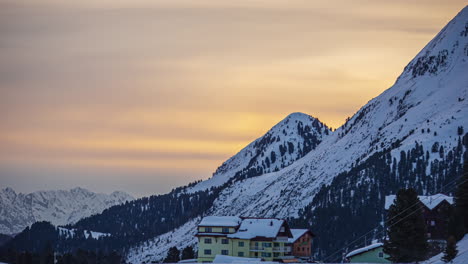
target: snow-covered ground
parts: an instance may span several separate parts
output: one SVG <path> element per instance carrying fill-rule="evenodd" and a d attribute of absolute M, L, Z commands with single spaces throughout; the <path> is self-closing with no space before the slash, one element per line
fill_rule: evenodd
<path fill-rule="evenodd" d="M 453 260 L 452 264 L 468 264 L 468 235 L 465 235 L 465 236 L 462 240 L 457 243 L 458 254 L 456 258 Z M 446 263 L 442 261 L 443 253 L 440 254 L 435 256 L 427 261 L 426 261 L 421 264 L 444 264 Z"/>
<path fill-rule="evenodd" d="M 195 236 L 197 229 L 196 227 L 201 220 L 199 217 L 188 222 L 179 228 L 159 236 L 151 240 L 142 243 L 137 247 L 132 248 L 127 255 L 127 262 L 132 264 L 149 263 L 152 261 L 161 261 L 166 255 L 170 247 L 175 246 L 179 249 L 182 249 L 188 246 L 193 246 L 195 251 L 197 247 L 197 240 Z"/>

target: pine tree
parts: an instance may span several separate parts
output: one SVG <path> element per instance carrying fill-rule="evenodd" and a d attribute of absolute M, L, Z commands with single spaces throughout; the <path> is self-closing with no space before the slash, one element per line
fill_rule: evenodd
<path fill-rule="evenodd" d="M 457 228 L 458 232 L 455 234 L 457 239 L 461 239 L 468 231 L 468 160 L 465 160 L 463 168 L 463 175 L 460 177 L 455 195 L 455 217 L 458 218 L 458 222 L 461 226 Z"/>
<path fill-rule="evenodd" d="M 387 218 L 388 238 L 384 244 L 384 252 L 390 255 L 390 260 L 393 262 L 412 262 L 425 260 L 428 252 L 428 245 L 426 235 L 426 227 L 422 210 L 422 205 L 414 189 L 401 189 L 398 193 L 395 202 L 389 209 Z"/>
<path fill-rule="evenodd" d="M 182 254 L 181 258 L 182 260 L 189 259 L 194 259 L 195 257 L 195 253 L 192 247 L 193 246 L 189 246 L 185 247 L 182 251 Z"/>
<path fill-rule="evenodd" d="M 447 245 L 444 252 L 444 256 L 443 256 L 442 260 L 447 263 L 449 262 L 451 263 L 453 259 L 457 256 L 458 252 L 457 248 L 456 241 L 455 237 L 452 236 L 447 239 Z"/>
<path fill-rule="evenodd" d="M 180 259 L 180 251 L 176 248 L 178 247 L 171 247 L 168 251 L 167 255 L 163 262 L 166 263 L 177 263 Z"/>

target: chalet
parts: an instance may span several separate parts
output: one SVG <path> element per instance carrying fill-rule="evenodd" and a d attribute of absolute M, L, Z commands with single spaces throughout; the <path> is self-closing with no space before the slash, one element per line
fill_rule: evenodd
<path fill-rule="evenodd" d="M 383 243 L 376 243 L 365 247 L 356 249 L 350 252 L 345 256 L 346 260 L 350 263 L 391 263 L 389 259 L 389 255 L 383 252 Z"/>
<path fill-rule="evenodd" d="M 312 255 L 312 238 L 315 236 L 310 230 L 306 229 L 291 229 L 291 232 L 294 238 L 290 238 L 288 242 L 292 249 L 292 255 L 296 257 L 306 259 L 310 259 Z"/>
<path fill-rule="evenodd" d="M 304 244 L 311 241 L 313 235 L 309 230 L 296 232 L 296 240 L 286 221 L 282 219 L 272 218 L 257 218 L 226 216 L 209 216 L 202 219 L 198 226 L 198 231 L 196 235 L 198 239 L 198 262 L 212 262 L 217 255 L 222 255 L 234 257 L 261 259 L 267 261 L 277 261 L 294 258 L 292 245 L 301 245 L 301 252 L 310 256 L 311 248 Z"/>
<path fill-rule="evenodd" d="M 423 210 L 423 214 L 426 222 L 427 230 L 427 235 L 428 239 L 436 241 L 445 241 L 447 238 L 447 230 L 448 222 L 450 211 L 454 202 L 453 197 L 450 197 L 443 194 L 437 194 L 430 196 L 418 196 L 421 202 Z M 386 196 L 385 203 L 385 210 L 388 210 L 393 203 L 396 198 L 396 195 L 390 195 Z"/>

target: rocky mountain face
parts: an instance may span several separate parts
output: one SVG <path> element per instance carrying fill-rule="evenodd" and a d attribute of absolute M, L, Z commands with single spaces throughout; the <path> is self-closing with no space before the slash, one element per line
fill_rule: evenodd
<path fill-rule="evenodd" d="M 393 193 L 404 187 L 414 187 L 422 194 L 432 194 L 438 192 L 451 193 L 454 188 L 447 188 L 460 173 L 462 160 L 467 160 L 468 136 L 465 131 L 468 125 L 468 7 L 466 7 L 408 64 L 393 86 L 364 106 L 341 127 L 327 137 L 312 151 L 286 168 L 259 176 L 235 182 L 221 191 L 208 212 L 213 215 L 243 215 L 263 217 L 278 217 L 291 218 L 295 226 L 309 227 L 315 232 L 319 232 L 316 245 L 322 258 L 326 257 L 337 249 L 342 251 L 361 245 L 349 243 L 368 231 L 377 228 L 366 237 L 367 241 L 382 237 L 377 225 L 383 221 L 383 200 L 386 194 Z M 196 242 L 191 232 L 186 231 L 195 229 L 196 221 L 189 221 L 184 226 L 155 238 L 129 252 L 128 259 L 135 262 L 161 258 L 169 246 L 183 247 Z M 335 254 L 327 260 L 337 260 Z M 210 178 L 204 185 L 209 185 Z"/>
<path fill-rule="evenodd" d="M 12 188 L 6 188 L 0 191 L 0 233 L 5 234 L 15 234 L 20 232 L 26 227 L 38 221 L 47 221 L 57 225 L 73 224 L 82 218 L 95 214 L 101 213 L 104 209 L 133 200 L 133 197 L 123 192 L 114 192 L 111 194 L 94 193 L 82 188 L 76 188 L 69 190 L 40 191 L 27 194 L 17 193 Z"/>

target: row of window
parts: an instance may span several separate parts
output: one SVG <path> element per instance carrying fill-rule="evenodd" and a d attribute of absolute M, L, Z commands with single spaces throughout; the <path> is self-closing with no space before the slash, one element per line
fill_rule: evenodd
<path fill-rule="evenodd" d="M 301 252 L 301 247 L 297 247 L 297 251 L 300 252 Z M 305 252 L 307 249 L 304 247 L 302 247 L 302 251 Z"/>
<path fill-rule="evenodd" d="M 212 239 L 210 238 L 205 238 L 204 241 L 205 244 L 212 244 Z M 229 240 L 227 239 L 221 239 L 221 243 L 224 244 L 229 244 Z M 244 242 L 239 242 L 239 246 L 243 246 L 242 247 L 244 246 Z"/>
<path fill-rule="evenodd" d="M 205 227 L 204 230 L 205 228 L 205 232 L 210 233 L 212 233 L 213 232 L 211 227 Z M 222 228 L 222 233 L 229 233 L 229 228 Z"/>
<path fill-rule="evenodd" d="M 270 248 L 272 247 L 272 243 L 270 242 L 264 242 L 260 244 L 262 245 L 261 246 L 265 248 Z M 259 242 L 255 242 L 255 247 L 259 247 L 260 243 Z M 275 247 L 279 247 L 279 243 L 275 243 Z"/>
<path fill-rule="evenodd" d="M 261 257 L 270 258 L 272 255 L 272 253 L 268 252 L 262 252 L 261 255 Z M 204 252 L 205 255 L 210 255 L 212 254 L 212 250 L 210 249 L 205 249 Z M 229 255 L 229 250 L 221 250 L 221 255 Z M 241 257 L 245 257 L 244 252 L 238 252 L 238 256 Z M 273 253 L 274 258 L 275 257 L 279 257 L 281 255 L 278 253 Z M 258 256 L 258 253 L 255 253 L 255 256 Z"/>
<path fill-rule="evenodd" d="M 210 238 L 205 238 L 204 241 L 205 244 L 212 244 L 212 239 Z M 224 244 L 229 244 L 229 239 L 221 239 L 221 243 Z M 244 245 L 245 245 L 243 241 L 239 241 L 238 244 L 239 247 L 244 247 Z"/>
<path fill-rule="evenodd" d="M 204 252 L 205 255 L 211 255 L 212 253 L 211 249 L 205 249 Z M 221 250 L 221 255 L 227 255 L 229 254 L 229 250 Z M 238 252 L 241 253 L 242 253 L 242 257 L 243 256 L 243 252 Z"/>

